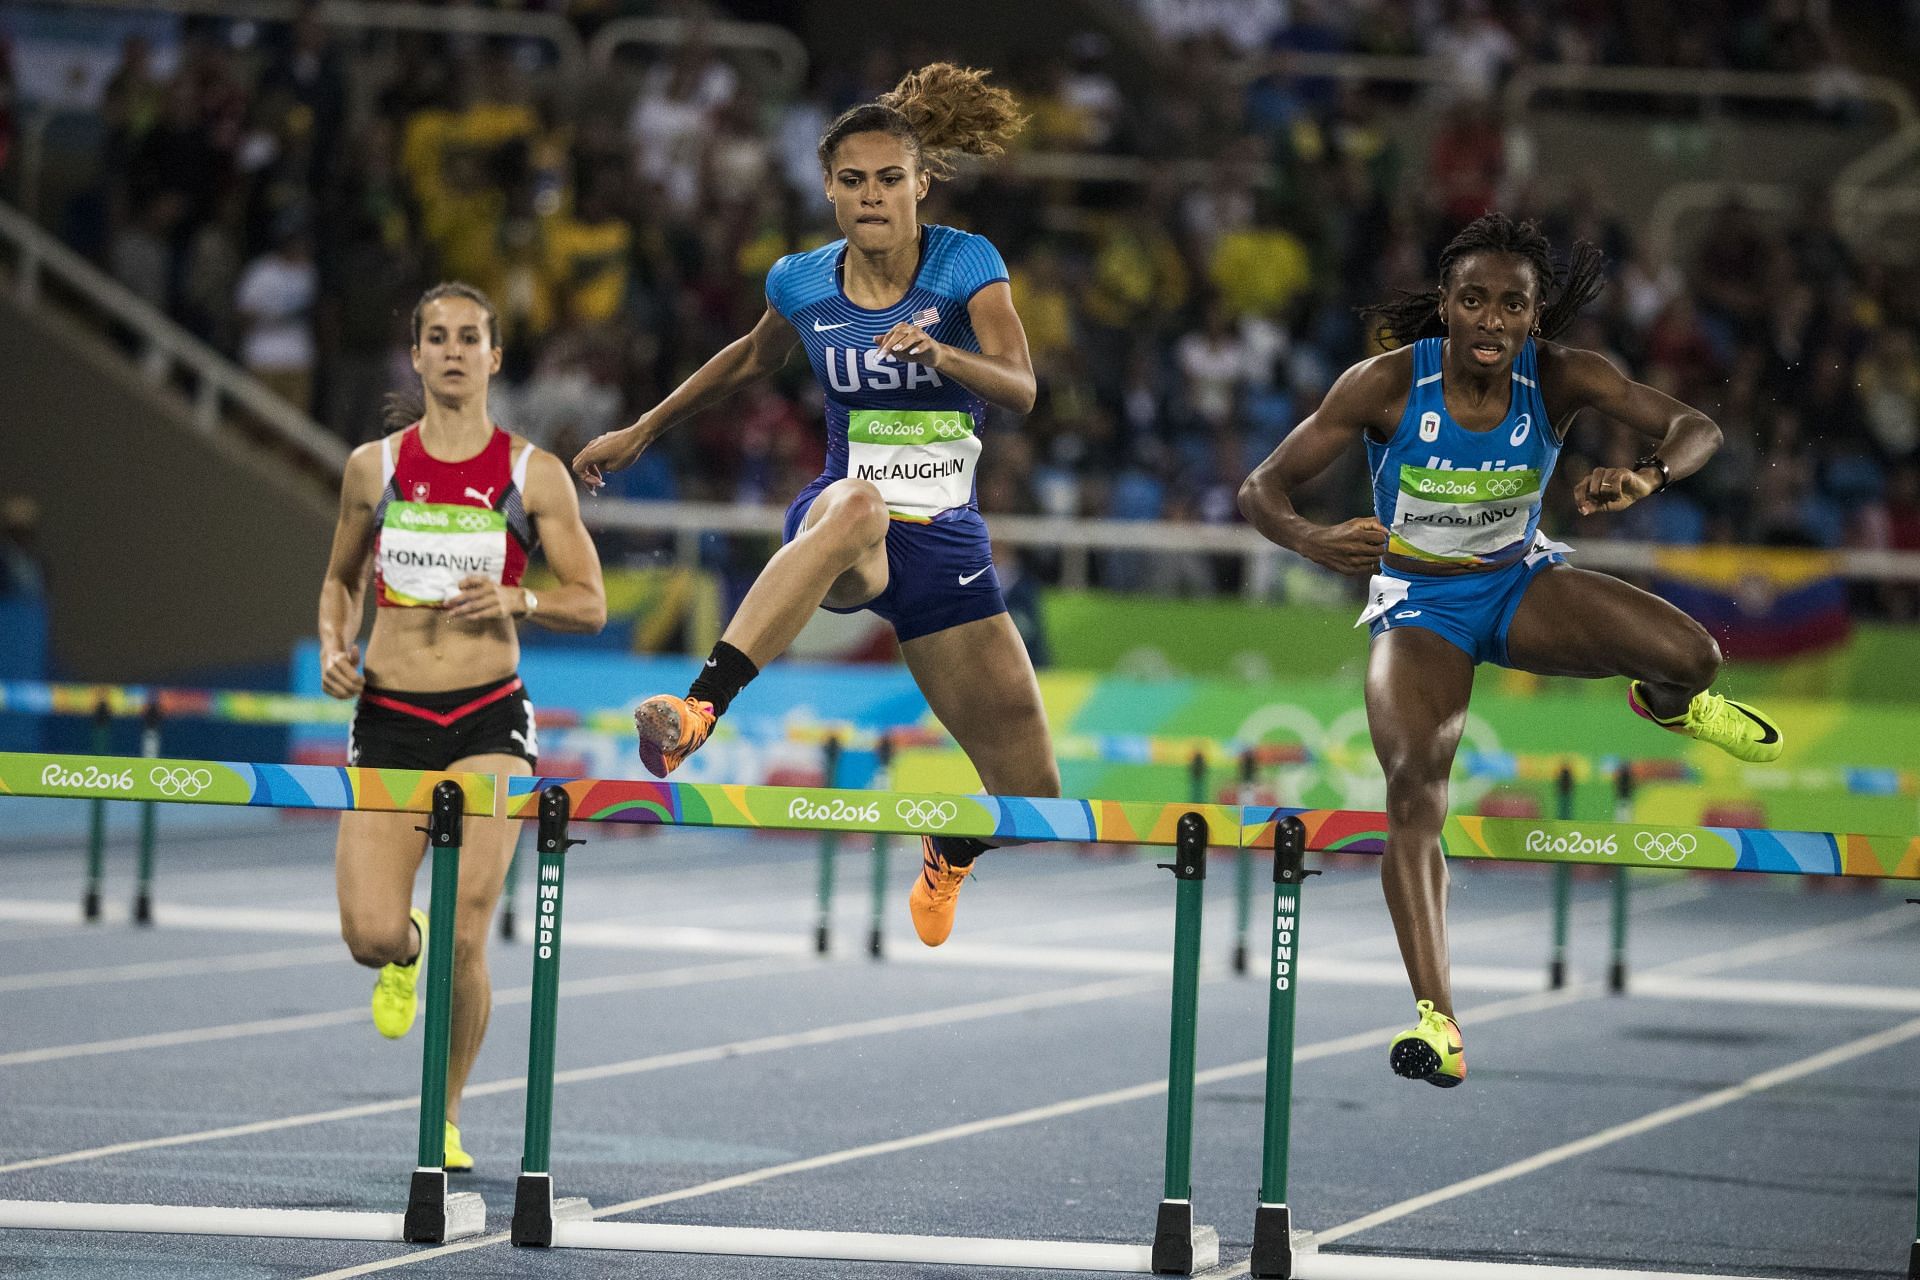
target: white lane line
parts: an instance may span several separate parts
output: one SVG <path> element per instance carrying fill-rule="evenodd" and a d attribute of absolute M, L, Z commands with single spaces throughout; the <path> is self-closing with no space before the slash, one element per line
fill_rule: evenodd
<path fill-rule="evenodd" d="M 296 967 L 340 961 L 343 951 L 340 945 L 321 947 L 292 948 L 78 969 L 58 970 L 0 978 L 0 993 L 190 976 Z"/>
<path fill-rule="evenodd" d="M 28 1065 L 79 1058 L 277 1034 L 287 1034 L 327 1027 L 356 1024 L 369 1016 L 363 1004 L 352 1008 L 121 1038 L 46 1047 L 0 1054 L 0 1067 Z M 696 983 L 775 975 L 792 971 L 791 964 L 744 960 L 641 973 L 562 981 L 558 990 L 561 998 L 677 987 Z M 531 1002 L 532 986 L 500 989 L 494 993 L 494 1007 Z"/>
<path fill-rule="evenodd" d="M 1371 1255 L 1306 1254 L 1295 1261 L 1294 1280 L 1403 1280 L 1410 1275 L 1425 1280 L 1709 1280 L 1700 1273 L 1678 1273 L 1530 1264 L 1510 1264 Z M 1245 1266 L 1237 1271 L 1206 1272 L 1207 1280 L 1224 1280 L 1229 1276 L 1245 1274 Z M 1751 1277 L 1747 1280 L 1770 1280 L 1766 1277 Z"/>
<path fill-rule="evenodd" d="M 1756 964 L 1830 947 L 1850 944 L 1920 923 L 1920 914 L 1905 904 L 1858 918 L 1804 928 L 1788 934 L 1662 965 L 1648 973 L 1702 975 L 1750 964 Z"/>
<path fill-rule="evenodd" d="M 1109 999 L 1156 990 L 1165 980 L 1113 979 L 1103 982 L 906 1014 L 896 1015 L 634 1059 L 555 1073 L 557 1085 L 594 1080 L 888 1034 Z M 196 1132 L 132 1141 L 0 1164 L 0 1175 L 135 1152 L 241 1137 L 323 1123 L 418 1109 L 419 1095 Z M 468 1099 L 524 1090 L 527 1078 L 516 1076 L 469 1086 L 463 1096 Z"/>
<path fill-rule="evenodd" d="M 1513 1180 L 1659 1128 L 1712 1111 L 1819 1072 L 1920 1037 L 1920 1017 L 1748 1078 L 1740 1083 L 1639 1117 L 1538 1153 L 1530 1157 L 1399 1202 L 1337 1226 L 1312 1233 L 1319 1245 L 1329 1244 L 1441 1204 Z M 1247 1264 L 1220 1273 L 1222 1280 L 1248 1272 Z"/>
<path fill-rule="evenodd" d="M 1168 1080 L 1162 1079 L 879 1142 L 787 1162 L 597 1209 L 591 1216 L 598 1219 L 741 1188 L 781 1177 L 1046 1121 L 1110 1106 L 1150 1099 L 1165 1092 Z M 1477 1024 L 1597 997 L 1603 988 L 1591 984 L 1465 1010 L 1461 1016 Z M 508 1242 L 509 1234 L 501 1233 L 316 1275 L 309 1280 L 341 1280 L 410 1265 L 418 1261 Z M 1383 1045 L 1399 1026 L 1369 1030 L 1296 1049 L 1296 1064 Z M 1265 1072 L 1265 1056 L 1196 1072 L 1196 1088 Z"/>

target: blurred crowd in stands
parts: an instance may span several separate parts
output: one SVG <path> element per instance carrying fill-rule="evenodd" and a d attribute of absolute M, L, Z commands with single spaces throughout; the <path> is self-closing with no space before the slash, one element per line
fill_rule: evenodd
<path fill-rule="evenodd" d="M 1643 63 L 1847 74 L 1816 0 L 1688 5 L 1646 30 L 1625 0 L 1487 4 L 1477 0 L 1138 0 L 1139 16 L 1163 35 L 1164 66 L 1141 72 L 1098 32 L 996 69 L 1034 118 L 1018 153 L 937 188 L 923 215 L 990 235 L 1006 256 L 1043 390 L 1030 417 L 993 423 L 979 490 L 987 511 L 1231 522 L 1237 483 L 1368 349 L 1355 307 L 1432 281 L 1436 251 L 1463 222 L 1492 207 L 1539 219 L 1557 243 L 1593 239 L 1613 260 L 1612 288 L 1563 340 L 1598 349 L 1721 422 L 1727 444 L 1707 473 L 1615 519 L 1575 523 L 1568 490 L 1593 462 L 1628 462 L 1642 447 L 1597 421 L 1576 427 L 1546 522 L 1556 532 L 1672 541 L 1920 548 L 1920 285 L 1913 257 L 1841 237 L 1827 191 L 1808 190 L 1785 220 L 1729 200 L 1678 249 L 1649 244 L 1604 171 L 1546 184 L 1528 122 L 1503 115 L 1496 90 L 1514 68 L 1535 62 Z M 758 317 L 764 272 L 778 255 L 834 238 L 814 146 L 835 113 L 889 88 L 903 70 L 960 51 L 878 39 L 838 63 L 816 54 L 808 83 L 790 95 L 696 41 L 660 58 L 563 86 L 534 44 L 348 32 L 306 20 L 276 28 L 188 19 L 164 69 L 143 40 L 129 40 L 102 96 L 99 182 L 43 218 L 117 277 L 351 442 L 380 431 L 382 394 L 407 382 L 406 316 L 423 285 L 453 277 L 484 287 L 500 306 L 507 356 L 495 417 L 564 456 L 594 434 L 627 422 Z M 688 425 L 613 486 L 624 496 L 784 503 L 821 464 L 818 394 L 798 357 L 783 376 Z M 1343 51 L 1434 56 L 1448 73 L 1432 86 L 1368 87 L 1297 73 L 1292 54 Z M 1359 452 L 1307 496 L 1309 515 L 1336 521 L 1366 510 Z M 1133 170 L 1097 180 L 1026 162 L 1058 153 L 1147 159 Z M 1116 558 L 1117 584 L 1200 591 L 1223 585 L 1205 563 L 1149 583 Z"/>

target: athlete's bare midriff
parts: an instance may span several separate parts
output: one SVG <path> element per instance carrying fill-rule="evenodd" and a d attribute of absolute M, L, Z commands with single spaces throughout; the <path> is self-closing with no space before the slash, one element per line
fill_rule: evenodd
<path fill-rule="evenodd" d="M 510 678 L 517 671 L 519 652 L 518 634 L 512 619 L 498 618 L 480 622 L 455 622 L 440 609 L 386 606 L 377 610 L 364 668 L 369 686 L 408 692 L 434 692 L 466 688 Z"/>
<path fill-rule="evenodd" d="M 1419 576 L 1448 577 L 1492 572 L 1512 566 L 1513 561 L 1487 565 L 1453 565 L 1441 564 L 1386 552 L 1382 557 L 1383 566 L 1398 572 Z"/>

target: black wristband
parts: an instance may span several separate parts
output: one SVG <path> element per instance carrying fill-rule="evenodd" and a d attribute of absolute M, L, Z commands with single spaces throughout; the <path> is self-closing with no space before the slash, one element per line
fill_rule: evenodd
<path fill-rule="evenodd" d="M 1668 464 L 1656 454 L 1650 453 L 1636 460 L 1632 468 L 1636 471 L 1651 466 L 1659 472 L 1660 480 L 1652 492 L 1658 494 L 1671 484 L 1671 473 Z"/>

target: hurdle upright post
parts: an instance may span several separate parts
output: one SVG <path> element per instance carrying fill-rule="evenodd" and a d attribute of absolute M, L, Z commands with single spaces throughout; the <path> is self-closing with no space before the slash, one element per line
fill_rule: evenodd
<path fill-rule="evenodd" d="M 1212 1229 L 1194 1227 L 1191 1199 L 1191 1169 L 1195 1078 L 1198 981 L 1209 825 L 1201 814 L 1189 812 L 1178 818 L 1174 862 L 1163 865 L 1176 877 L 1176 909 L 1166 1141 L 1163 1198 L 1159 1206 L 1150 1262 L 1155 1274 L 1190 1275 L 1193 1270 L 1198 1234 Z"/>
<path fill-rule="evenodd" d="M 460 784 L 447 779 L 434 787 L 428 825 L 425 829 L 432 858 L 429 937 L 424 998 L 426 1002 L 417 1162 L 403 1224 L 403 1237 L 410 1243 L 440 1243 L 447 1237 L 447 1188 L 444 1164 L 450 1013 L 460 859 L 464 822 L 464 797 Z"/>
<path fill-rule="evenodd" d="M 515 1246 L 550 1247 L 555 1217 L 550 1159 L 565 859 L 567 849 L 583 842 L 567 838 L 571 799 L 563 787 L 552 785 L 542 790 L 537 838 L 538 864 L 531 1024 L 522 1169 L 517 1184 L 510 1239 Z"/>
<path fill-rule="evenodd" d="M 1250 933 L 1254 851 L 1243 844 L 1236 854 L 1235 915 L 1235 945 L 1232 958 L 1233 972 L 1246 975 L 1249 969 L 1249 937 Z M 1250 748 L 1243 751 L 1239 760 L 1238 803 L 1245 805 L 1251 802 L 1257 764 L 1255 752 Z M 1203 803 L 1206 797 L 1202 794 L 1195 796 L 1195 803 Z"/>
<path fill-rule="evenodd" d="M 157 803 L 149 799 L 141 804 L 136 891 L 132 912 L 134 923 L 149 926 L 152 922 L 152 888 L 157 832 Z M 152 759 L 161 755 L 161 732 L 162 708 L 157 694 L 150 694 L 144 710 L 141 743 L 141 756 Z"/>
<path fill-rule="evenodd" d="M 887 889 L 887 863 L 891 836 L 885 833 L 876 833 L 873 846 L 870 879 L 870 917 L 868 937 L 868 953 L 874 959 L 884 958 L 885 904 Z M 893 736 L 889 731 L 882 734 L 877 746 L 878 776 L 874 782 L 877 789 L 888 789 L 892 786 Z"/>
<path fill-rule="evenodd" d="M 823 829 L 819 845 L 815 942 L 816 953 L 824 955 L 830 951 L 835 867 L 839 831 Z M 830 789 L 836 787 L 842 750 L 841 738 L 835 734 L 827 737 L 823 747 L 823 786 Z"/>
<path fill-rule="evenodd" d="M 83 918 L 90 923 L 101 920 L 104 873 L 104 854 L 107 817 L 106 800 L 96 796 L 90 802 L 86 881 L 83 893 Z M 111 707 L 106 690 L 100 690 L 93 711 L 92 751 L 96 755 L 108 755 L 111 750 Z"/>
<path fill-rule="evenodd" d="M 1293 1273 L 1293 1235 L 1287 1189 L 1290 1137 L 1290 1116 L 1296 1001 L 1305 876 L 1316 873 L 1305 870 L 1306 830 L 1298 818 L 1285 818 L 1276 827 L 1274 841 L 1272 943 L 1268 958 L 1270 985 L 1262 1168 L 1249 1273 L 1256 1280 L 1291 1280 Z"/>
<path fill-rule="evenodd" d="M 515 847 L 504 877 L 501 899 L 502 906 L 499 924 L 499 932 L 502 940 L 510 942 L 515 940 L 517 932 L 516 902 L 519 875 L 522 864 L 526 830 L 526 822 L 521 822 L 516 833 Z"/>
<path fill-rule="evenodd" d="M 1611 935 L 1608 989 L 1611 994 L 1625 994 L 1627 987 L 1627 962 L 1626 957 L 1629 899 L 1629 883 L 1625 866 L 1612 869 L 1611 902 Z M 1631 822 L 1635 782 L 1630 762 L 1622 760 L 1616 774 L 1616 795 L 1613 817 L 1616 822 Z"/>
<path fill-rule="evenodd" d="M 1549 969 L 1549 987 L 1556 990 L 1564 988 L 1567 978 L 1567 955 L 1571 900 L 1572 867 L 1558 863 L 1553 869 L 1552 896 L 1552 944 Z M 1562 764 L 1556 778 L 1556 817 L 1562 821 L 1572 821 L 1575 776 L 1570 764 Z"/>

